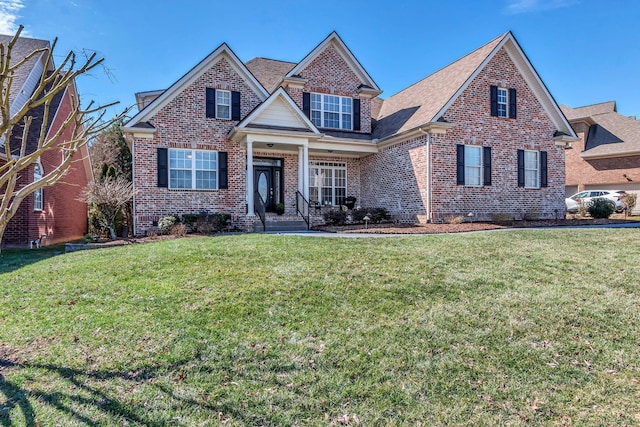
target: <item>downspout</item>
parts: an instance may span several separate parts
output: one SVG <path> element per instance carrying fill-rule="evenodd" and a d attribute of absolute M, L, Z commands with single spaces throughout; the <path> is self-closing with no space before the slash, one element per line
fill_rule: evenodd
<path fill-rule="evenodd" d="M 425 132 L 421 127 L 419 130 L 422 134 L 426 135 L 426 155 L 427 159 L 426 166 L 426 181 L 427 185 L 426 206 L 426 222 L 432 222 L 431 207 L 431 195 L 432 191 L 431 180 L 431 147 L 430 149 L 431 141 L 431 135 L 429 132 Z"/>

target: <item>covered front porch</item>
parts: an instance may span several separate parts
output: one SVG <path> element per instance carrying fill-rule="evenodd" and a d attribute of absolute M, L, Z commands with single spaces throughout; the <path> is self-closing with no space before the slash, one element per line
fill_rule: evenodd
<path fill-rule="evenodd" d="M 229 134 L 229 139 L 238 143 L 242 151 L 246 152 L 245 191 L 248 223 L 259 218 L 263 224 L 267 215 L 281 213 L 287 217 L 302 217 L 321 216 L 322 210 L 341 205 L 347 196 L 358 197 L 360 192 L 359 169 L 359 158 L 378 152 L 369 135 L 352 132 L 342 138 L 322 133 L 299 109 L 284 90 L 280 88 L 265 102 L 236 126 Z"/>

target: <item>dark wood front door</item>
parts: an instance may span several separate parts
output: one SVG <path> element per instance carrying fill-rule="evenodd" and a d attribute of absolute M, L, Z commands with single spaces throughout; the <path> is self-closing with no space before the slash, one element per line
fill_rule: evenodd
<path fill-rule="evenodd" d="M 283 179 L 282 170 L 282 166 L 254 166 L 254 190 L 261 195 L 266 211 L 275 211 L 275 205 L 282 202 L 283 198 L 283 187 L 282 183 Z"/>

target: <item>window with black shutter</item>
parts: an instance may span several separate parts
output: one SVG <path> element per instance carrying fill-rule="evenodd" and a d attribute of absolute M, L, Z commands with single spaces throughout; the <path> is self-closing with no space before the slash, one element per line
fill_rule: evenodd
<path fill-rule="evenodd" d="M 228 152 L 218 152 L 218 189 L 228 189 Z"/>
<path fill-rule="evenodd" d="M 464 144 L 457 144 L 456 149 L 457 147 L 457 185 L 464 185 L 465 181 L 465 177 L 464 170 L 465 166 L 464 161 Z"/>
<path fill-rule="evenodd" d="M 234 91 L 232 91 L 231 94 L 232 109 L 231 118 L 233 120 L 239 121 L 241 116 L 240 101 L 240 92 Z"/>
<path fill-rule="evenodd" d="M 519 149 L 518 151 L 517 149 L 517 186 L 520 187 L 524 187 L 525 185 L 525 179 L 524 156 L 524 150 Z"/>
<path fill-rule="evenodd" d="M 157 187 L 168 187 L 168 148 L 157 148 Z"/>
<path fill-rule="evenodd" d="M 548 181 L 547 158 L 547 152 L 545 151 L 540 151 L 540 186 L 543 187 L 547 187 L 548 185 Z"/>
<path fill-rule="evenodd" d="M 492 185 L 491 178 L 491 147 L 483 147 L 483 185 L 488 186 Z"/>
<path fill-rule="evenodd" d="M 491 85 L 490 88 L 490 116 L 517 119 L 517 100 L 516 89 L 511 88 L 507 89 Z"/>
<path fill-rule="evenodd" d="M 216 114 L 216 101 L 215 103 L 216 96 L 215 89 L 211 88 L 206 88 L 206 117 L 209 118 L 215 118 Z"/>

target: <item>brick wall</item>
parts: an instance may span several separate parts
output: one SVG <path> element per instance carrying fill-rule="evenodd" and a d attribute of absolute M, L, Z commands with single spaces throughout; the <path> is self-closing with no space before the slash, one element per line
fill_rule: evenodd
<path fill-rule="evenodd" d="M 70 166 L 64 176 L 55 185 L 43 188 L 43 211 L 33 211 L 33 195 L 28 196 L 21 205 L 17 213 L 9 223 L 3 239 L 4 244 L 27 246 L 30 241 L 38 238 L 43 235 L 48 235 L 43 243 L 47 245 L 74 240 L 83 236 L 87 231 L 87 208 L 86 204 L 77 200 L 83 188 L 91 178 L 89 174 L 91 169 L 84 163 L 88 161 L 88 151 L 86 147 L 82 147 L 74 156 Z M 53 135 L 60 127 L 72 109 L 71 100 L 71 93 L 76 97 L 75 88 L 70 87 L 61 101 L 57 113 L 49 131 L 49 135 Z M 44 153 L 40 159 L 45 174 L 50 172 L 61 163 L 62 155 L 61 150 L 52 150 Z M 33 181 L 33 165 L 21 172 L 18 182 L 18 188 Z M 72 127 L 68 127 L 59 138 L 62 141 L 70 139 L 72 135 Z"/>
<path fill-rule="evenodd" d="M 555 145 L 551 138 L 555 129 L 549 118 L 503 48 L 497 53 L 444 114 L 444 118 L 455 125 L 444 137 L 433 138 L 431 147 L 432 173 L 432 210 L 434 222 L 450 216 L 467 214 L 472 211 L 476 219 L 491 219 L 492 214 L 505 213 L 520 218 L 526 214 L 536 213 L 542 217 L 551 218 L 564 213 L 564 149 Z M 363 194 L 367 194 L 371 203 L 378 202 L 404 221 L 424 221 L 426 212 L 426 156 L 425 139 L 421 138 L 404 142 L 363 160 L 362 165 Z M 492 150 L 492 186 L 469 187 L 456 184 L 456 144 L 490 146 Z M 548 188 L 526 189 L 517 186 L 517 149 L 543 150 L 548 152 Z M 491 85 L 517 89 L 518 119 L 491 117 L 490 112 L 490 98 L 489 89 Z"/>
<path fill-rule="evenodd" d="M 580 140 L 572 143 L 572 148 L 566 151 L 566 185 L 577 187 L 580 192 L 587 186 L 592 186 L 596 185 L 606 189 L 611 188 L 625 187 L 633 183 L 637 184 L 640 183 L 640 156 L 630 156 L 610 158 L 584 160 L 581 155 L 585 147 L 585 139 L 588 133 L 589 127 L 583 122 L 573 122 L 572 126 Z"/>
<path fill-rule="evenodd" d="M 181 92 L 154 116 L 150 121 L 157 129 L 153 139 L 135 138 L 133 146 L 134 170 L 134 186 L 138 192 L 135 197 L 134 213 L 136 221 L 136 234 L 143 234 L 156 221 L 163 216 L 176 214 L 195 213 L 205 210 L 211 212 L 218 211 L 231 214 L 234 225 L 245 228 L 246 200 L 245 192 L 246 184 L 246 149 L 238 144 L 226 139 L 227 134 L 239 122 L 231 120 L 222 120 L 205 117 L 206 87 L 226 90 L 239 91 L 241 95 L 241 117 L 244 117 L 260 103 L 260 99 L 234 70 L 224 56 L 214 66 Z M 157 187 L 157 149 L 158 148 L 187 148 L 222 151 L 228 152 L 228 189 L 216 190 L 171 190 Z"/>
<path fill-rule="evenodd" d="M 355 98 L 359 98 L 357 91 L 358 86 L 362 83 L 335 48 L 331 43 L 324 50 L 300 72 L 301 76 L 308 80 L 303 89 L 289 89 L 288 92 L 297 105 L 302 109 L 302 92 L 311 92 L 324 93 Z M 371 100 L 363 97 L 361 100 L 361 128 L 360 133 L 371 133 Z"/>

